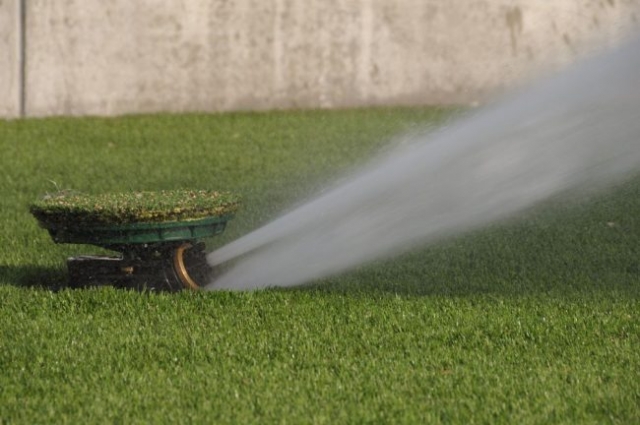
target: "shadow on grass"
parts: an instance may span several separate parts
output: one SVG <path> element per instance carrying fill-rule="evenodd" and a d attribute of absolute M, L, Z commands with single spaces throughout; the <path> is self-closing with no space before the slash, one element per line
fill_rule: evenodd
<path fill-rule="evenodd" d="M 35 265 L 22 265 L 18 266 L 6 265 L 0 265 L 0 281 L 2 284 L 28 288 L 38 288 L 56 291 L 67 285 L 67 275 L 65 269 L 56 267 L 50 267 Z"/>

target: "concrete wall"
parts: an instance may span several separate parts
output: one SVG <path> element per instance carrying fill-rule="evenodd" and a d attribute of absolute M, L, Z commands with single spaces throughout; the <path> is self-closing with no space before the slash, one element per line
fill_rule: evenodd
<path fill-rule="evenodd" d="M 0 117 L 17 117 L 20 113 L 20 89 L 21 85 L 20 68 L 20 15 L 19 0 L 0 0 Z"/>
<path fill-rule="evenodd" d="M 487 95 L 532 78 L 544 70 L 555 69 L 598 47 L 615 44 L 640 25 L 640 0 L 173 0 L 26 0 L 26 68 L 24 109 L 28 115 L 89 114 L 103 115 L 163 111 L 212 111 L 249 109 L 339 107 L 381 104 L 469 103 L 484 99 Z M 15 98 L 16 17 L 16 0 L 0 0 L 0 54 L 9 58 L 0 68 L 0 91 Z M 15 114 L 16 106 L 0 102 L 0 115 Z"/>

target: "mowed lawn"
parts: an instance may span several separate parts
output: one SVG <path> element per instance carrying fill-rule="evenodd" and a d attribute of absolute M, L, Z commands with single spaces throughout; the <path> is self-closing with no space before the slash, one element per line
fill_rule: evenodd
<path fill-rule="evenodd" d="M 28 212 L 28 204 L 45 193 L 69 189 L 90 193 L 192 188 L 230 190 L 243 197 L 243 207 L 222 235 L 207 242 L 212 249 L 252 230 L 327 186 L 337 184 L 350 169 L 403 140 L 396 135 L 445 124 L 453 111 L 426 108 L 329 111 L 135 116 L 116 118 L 65 118 L 0 121 L 0 224 L 0 423 L 520 423 L 640 423 L 640 179 L 636 178 L 582 202 L 557 199 L 516 219 L 300 288 L 251 292 L 189 292 L 156 294 L 110 289 L 64 290 L 66 256 L 97 252 L 93 247 L 55 245 Z"/>

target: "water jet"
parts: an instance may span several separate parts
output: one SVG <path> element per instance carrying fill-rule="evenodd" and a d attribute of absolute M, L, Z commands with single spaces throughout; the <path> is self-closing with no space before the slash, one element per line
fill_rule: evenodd
<path fill-rule="evenodd" d="M 411 142 L 357 171 L 341 184 L 322 192 L 317 196 L 208 255 L 209 264 L 216 266 L 230 261 L 231 267 L 211 284 L 209 288 L 242 290 L 297 285 L 337 274 L 377 259 L 386 258 L 497 222 L 511 219 L 557 196 L 600 190 L 630 178 L 640 170 L 640 38 L 633 38 L 615 48 L 585 60 L 468 114 L 463 118 L 437 130 L 416 135 Z"/>

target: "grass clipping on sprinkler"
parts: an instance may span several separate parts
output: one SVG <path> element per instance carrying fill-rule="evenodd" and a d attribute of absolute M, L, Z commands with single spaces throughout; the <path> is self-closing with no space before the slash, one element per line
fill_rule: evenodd
<path fill-rule="evenodd" d="M 220 217 L 234 214 L 239 205 L 239 198 L 231 193 L 201 190 L 170 190 L 166 191 L 145 191 L 115 194 L 104 194 L 90 195 L 73 192 L 63 192 L 47 195 L 30 205 L 30 211 L 44 227 L 71 227 L 136 223 L 154 223 L 174 221 L 186 221 L 215 216 Z"/>

